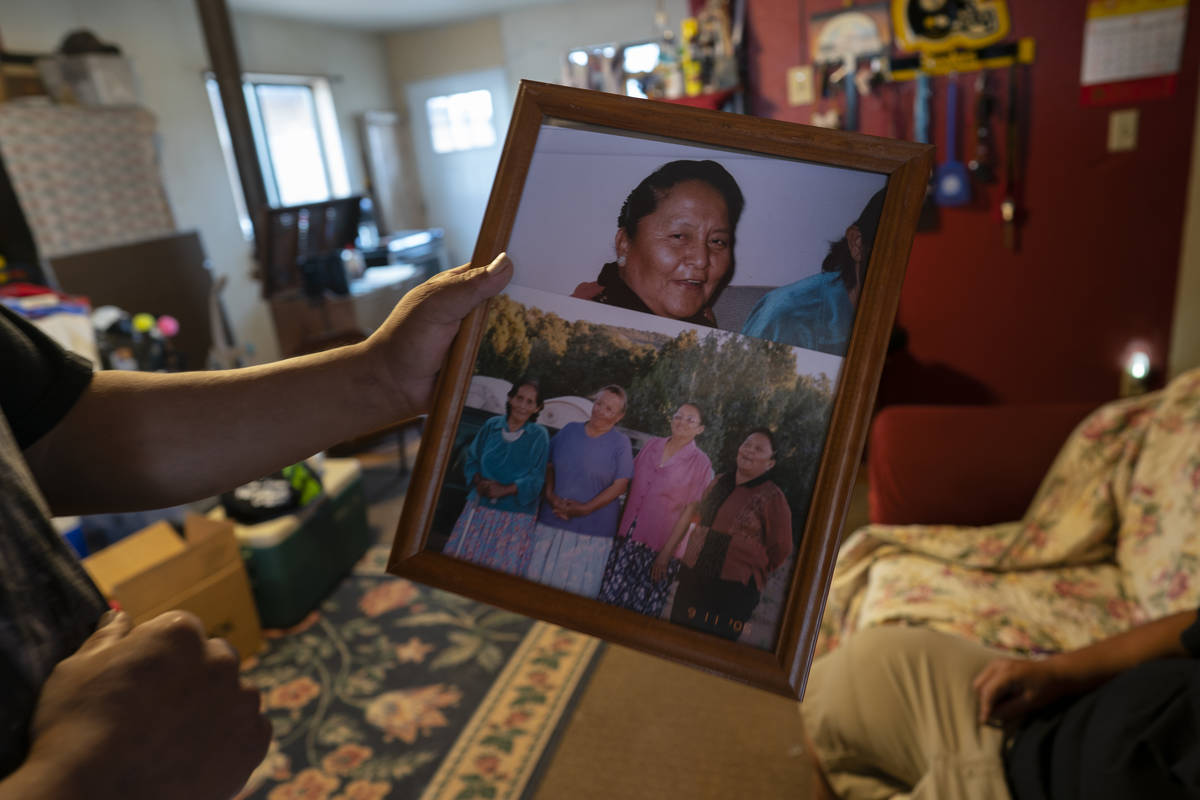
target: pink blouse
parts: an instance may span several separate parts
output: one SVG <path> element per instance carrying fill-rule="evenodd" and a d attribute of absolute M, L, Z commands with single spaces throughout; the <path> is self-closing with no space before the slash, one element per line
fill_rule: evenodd
<path fill-rule="evenodd" d="M 634 541 L 641 542 L 657 552 L 661 550 L 669 537 L 684 507 L 690 503 L 698 502 L 713 475 L 710 459 L 693 441 L 679 450 L 664 464 L 660 464 L 668 438 L 655 438 L 640 451 L 634 461 L 634 474 L 618 529 L 618 536 L 628 536 L 632 525 Z M 682 556 L 686 542 L 686 536 L 675 553 L 676 557 Z"/>

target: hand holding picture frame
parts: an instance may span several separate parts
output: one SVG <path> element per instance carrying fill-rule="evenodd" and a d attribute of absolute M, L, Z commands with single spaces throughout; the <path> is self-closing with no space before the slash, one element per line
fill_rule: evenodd
<path fill-rule="evenodd" d="M 932 147 L 523 81 L 473 260 L 482 264 L 506 249 L 516 268 L 506 292 L 465 319 L 440 380 L 388 566 L 391 572 L 791 696 L 801 697 L 874 399 L 932 156 Z"/>

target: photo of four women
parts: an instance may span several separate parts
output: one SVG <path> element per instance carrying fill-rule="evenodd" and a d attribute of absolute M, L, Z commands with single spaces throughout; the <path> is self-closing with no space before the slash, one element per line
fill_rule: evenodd
<path fill-rule="evenodd" d="M 623 388 L 610 384 L 596 392 L 588 421 L 568 423 L 552 437 L 535 421 L 543 403 L 537 380 L 522 377 L 509 391 L 505 414 L 488 419 L 465 450 L 464 474 L 471 491 L 444 550 L 446 554 L 651 616 L 670 616 L 673 621 L 735 640 L 756 607 L 767 576 L 784 562 L 792 548 L 791 516 L 782 491 L 769 478 L 776 446 L 770 430 L 753 429 L 740 445 L 734 466 L 715 477 L 710 459 L 694 440 L 704 431 L 703 412 L 696 403 L 682 402 L 670 418 L 670 435 L 649 440 L 634 459 L 630 438 L 616 428 L 629 401 Z M 677 586 L 673 609 L 666 608 L 672 587 Z"/>

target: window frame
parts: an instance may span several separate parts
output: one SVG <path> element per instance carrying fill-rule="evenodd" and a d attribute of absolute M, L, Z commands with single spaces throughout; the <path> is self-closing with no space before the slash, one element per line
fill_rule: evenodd
<path fill-rule="evenodd" d="M 454 92 L 432 96 L 425 99 L 424 108 L 427 131 L 431 149 L 435 156 L 443 156 L 495 147 L 500 140 L 500 135 L 496 123 L 496 105 L 490 89 L 478 88 L 460 92 Z M 490 112 L 486 121 L 491 134 L 491 141 L 485 144 L 473 143 L 465 147 L 454 146 L 445 150 L 438 149 L 439 136 L 435 133 L 434 118 L 430 107 L 437 100 L 451 100 L 452 98 L 481 93 L 487 95 Z M 455 143 L 459 139 L 454 130 L 455 117 L 450 111 L 454 104 L 450 102 L 446 104 L 447 128 L 444 132 L 451 142 Z M 464 132 L 464 138 L 474 140 L 473 131 L 468 130 Z M 468 116 L 469 120 L 473 121 L 473 117 Z"/>
<path fill-rule="evenodd" d="M 307 87 L 310 93 L 311 113 L 319 150 L 327 196 L 315 202 L 347 197 L 352 195 L 345 152 L 342 141 L 339 122 L 333 102 L 331 80 L 328 76 L 275 73 L 243 72 L 241 78 L 243 99 L 246 105 L 269 208 L 286 207 L 281 200 L 274 158 L 271 151 L 258 93 L 259 87 Z M 243 233 L 247 240 L 253 239 L 253 225 L 240 181 L 227 120 L 214 73 L 210 70 L 204 72 L 205 90 L 210 102 Z"/>

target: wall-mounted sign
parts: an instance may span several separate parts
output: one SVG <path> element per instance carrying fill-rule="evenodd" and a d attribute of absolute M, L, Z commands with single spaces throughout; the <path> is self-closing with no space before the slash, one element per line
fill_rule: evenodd
<path fill-rule="evenodd" d="M 960 48 L 971 49 L 983 47 L 1002 40 L 1009 32 L 1009 15 L 1005 0 L 891 0 L 892 22 L 898 47 L 907 52 L 938 53 Z"/>
<path fill-rule="evenodd" d="M 846 10 L 813 14 L 810 20 L 809 35 L 812 63 L 842 63 L 847 56 L 860 57 L 879 54 L 885 51 L 891 40 L 887 4 L 880 3 L 875 5 L 859 6 Z"/>

